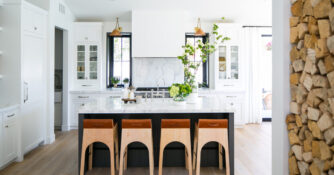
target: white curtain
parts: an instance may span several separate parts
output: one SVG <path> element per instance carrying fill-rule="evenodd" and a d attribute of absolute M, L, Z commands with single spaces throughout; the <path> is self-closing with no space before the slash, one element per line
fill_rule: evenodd
<path fill-rule="evenodd" d="M 251 27 L 243 28 L 243 55 L 245 59 L 245 64 L 248 68 L 248 72 L 246 74 L 246 81 L 247 93 L 246 97 L 248 97 L 248 105 L 246 108 L 245 123 L 261 123 L 262 121 L 261 108 L 262 110 L 262 96 L 261 81 L 260 74 L 265 73 L 260 71 L 260 64 L 261 50 L 260 52 L 261 46 L 261 40 L 262 28 Z"/>

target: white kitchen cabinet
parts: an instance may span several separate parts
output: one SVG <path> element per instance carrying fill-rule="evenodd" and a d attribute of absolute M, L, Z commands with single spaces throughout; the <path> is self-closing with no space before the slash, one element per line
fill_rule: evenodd
<path fill-rule="evenodd" d="M 245 90 L 245 72 L 246 72 L 244 64 L 245 60 L 241 56 L 242 49 L 241 45 L 241 41 L 242 37 L 240 35 L 242 27 L 238 24 L 219 24 L 219 33 L 223 35 L 231 38 L 231 40 L 225 42 L 218 45 L 218 48 L 215 54 L 214 60 L 215 64 L 214 68 L 215 76 L 215 85 L 216 89 L 222 90 L 235 91 L 241 91 Z"/>
<path fill-rule="evenodd" d="M 3 163 L 4 165 L 17 158 L 17 139 L 16 141 L 17 135 L 17 129 L 18 129 L 16 120 L 10 120 L 12 121 L 7 121 L 3 123 L 3 142 L 1 143 L 4 143 L 3 148 Z"/>
<path fill-rule="evenodd" d="M 132 53 L 133 57 L 176 57 L 182 54 L 182 47 L 185 43 L 185 26 L 186 22 L 185 17 L 185 13 L 180 11 L 132 11 Z"/>
<path fill-rule="evenodd" d="M 117 98 L 121 98 L 123 93 L 123 91 L 115 91 L 109 90 L 101 91 L 103 90 L 99 91 L 71 91 L 70 93 L 71 99 L 70 106 L 70 110 L 69 125 L 70 123 L 69 129 L 77 129 L 78 127 L 78 117 L 79 113 L 78 112 L 79 108 L 85 105 L 85 104 L 97 99 L 97 98 L 102 97 Z"/>
<path fill-rule="evenodd" d="M 18 156 L 18 144 L 19 134 L 17 118 L 18 118 L 18 106 L 10 106 L 12 107 L 8 107 L 5 109 L 0 109 L 0 122 L 1 126 L 0 131 L 0 168 L 16 159 Z"/>
<path fill-rule="evenodd" d="M 242 92 L 229 92 L 213 90 L 199 90 L 199 96 L 205 96 L 214 98 L 219 100 L 223 106 L 220 106 L 223 108 L 228 111 L 230 111 L 234 112 L 234 123 L 235 127 L 241 127 L 244 125 L 245 117 L 245 112 L 246 106 L 244 93 Z"/>
<path fill-rule="evenodd" d="M 23 123 L 19 126 L 20 131 L 20 158 L 22 157 L 21 153 L 24 154 L 37 147 L 46 137 L 45 127 L 46 121 L 46 109 L 47 95 L 46 88 L 47 76 L 46 64 L 48 59 L 47 52 L 47 37 L 46 30 L 48 23 L 48 12 L 25 1 L 21 1 L 18 3 L 14 3 L 1 7 L 0 14 L 0 20 L 4 25 L 3 27 L 9 30 L 3 30 L 0 34 L 0 41 L 7 41 L 5 42 L 0 42 L 0 47 L 4 54 L 0 61 L 0 72 L 4 77 L 0 82 L 1 91 L 0 94 L 0 102 L 3 104 L 12 103 L 10 104 L 20 103 L 20 114 L 19 123 Z M 7 124 L 5 120 L 1 128 L 5 129 L 7 125 L 9 129 L 5 131 L 10 135 L 14 132 L 12 128 L 17 128 L 17 124 L 11 122 Z M 7 146 L 8 154 L 11 150 L 12 146 Z M 8 136 L 12 142 L 13 136 Z M 11 157 L 11 153 L 8 157 Z"/>
<path fill-rule="evenodd" d="M 76 57 L 75 62 L 75 68 L 76 72 L 75 79 L 75 89 L 99 89 L 101 86 L 101 61 L 102 55 L 101 51 L 102 41 L 102 23 L 75 23 L 75 28 L 76 42 L 75 40 L 76 45 L 75 52 Z"/>

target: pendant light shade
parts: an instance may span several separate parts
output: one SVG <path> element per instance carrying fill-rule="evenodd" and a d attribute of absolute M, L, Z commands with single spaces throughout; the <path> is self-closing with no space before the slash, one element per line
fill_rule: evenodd
<path fill-rule="evenodd" d="M 110 35 L 111 36 L 121 36 L 121 32 L 122 28 L 120 27 L 119 26 L 119 22 L 117 17 L 116 25 L 115 28 Z"/>
<path fill-rule="evenodd" d="M 197 28 L 196 26 L 195 29 L 195 36 L 205 36 L 206 34 L 205 33 L 201 28 L 200 18 L 198 18 Z"/>

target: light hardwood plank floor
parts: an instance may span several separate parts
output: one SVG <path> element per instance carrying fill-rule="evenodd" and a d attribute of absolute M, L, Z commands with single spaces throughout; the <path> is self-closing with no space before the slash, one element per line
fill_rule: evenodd
<path fill-rule="evenodd" d="M 58 132 L 56 135 L 56 141 L 52 144 L 39 147 L 26 155 L 23 162 L 13 163 L 6 168 L 0 171 L 0 175 L 78 175 L 77 140 L 77 131 L 76 131 L 64 132 Z M 271 123 L 264 123 L 260 125 L 247 125 L 243 128 L 235 129 L 235 175 L 271 175 Z M 171 168 L 170 166 L 163 169 L 164 175 L 186 175 L 188 174 L 185 168 L 179 167 Z M 123 174 L 128 175 L 140 175 L 149 174 L 148 168 L 130 168 Z M 215 167 L 203 168 L 201 170 L 201 175 L 220 175 L 224 174 Z M 94 168 L 93 170 L 87 173 L 87 175 L 108 175 L 110 172 L 108 168 Z M 158 174 L 158 168 L 155 168 L 155 174 Z"/>

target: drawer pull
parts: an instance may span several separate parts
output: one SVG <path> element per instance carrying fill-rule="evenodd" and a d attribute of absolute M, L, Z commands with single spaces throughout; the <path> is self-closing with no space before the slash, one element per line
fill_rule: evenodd
<path fill-rule="evenodd" d="M 88 87 L 93 85 L 81 85 L 84 87 Z M 86 79 L 87 79 L 87 78 L 86 77 Z"/>
<path fill-rule="evenodd" d="M 238 96 L 225 96 L 228 98 L 236 98 Z"/>
<path fill-rule="evenodd" d="M 226 87 L 231 86 L 235 86 L 233 85 L 223 85 Z"/>
<path fill-rule="evenodd" d="M 77 96 L 80 98 L 89 98 L 89 96 Z"/>
<path fill-rule="evenodd" d="M 8 115 L 7 118 L 10 118 L 15 116 L 15 114 L 10 114 L 12 115 Z"/>
<path fill-rule="evenodd" d="M 8 124 L 7 126 L 6 124 L 5 128 L 9 128 Z"/>

